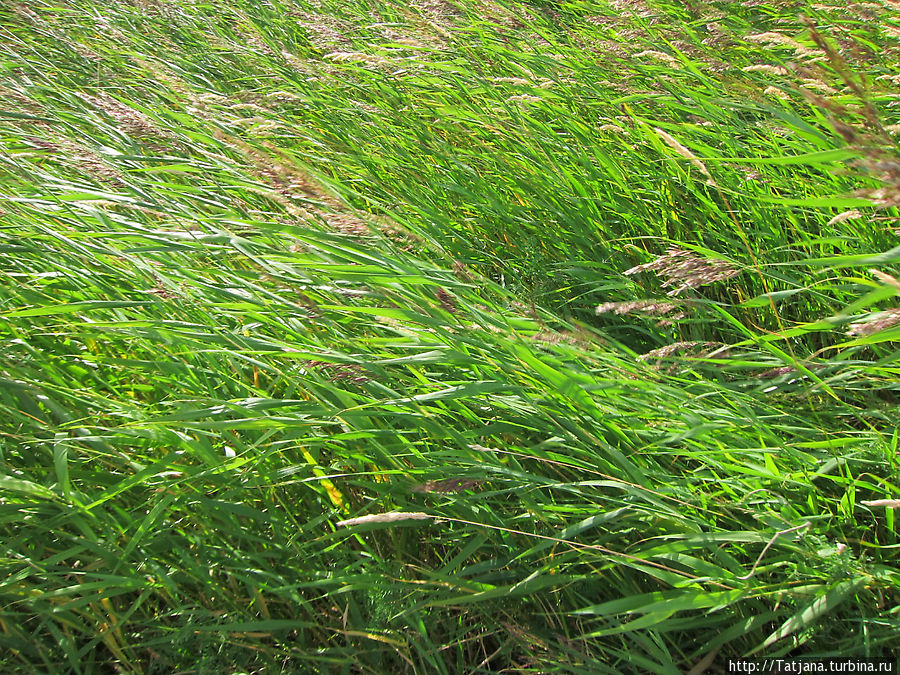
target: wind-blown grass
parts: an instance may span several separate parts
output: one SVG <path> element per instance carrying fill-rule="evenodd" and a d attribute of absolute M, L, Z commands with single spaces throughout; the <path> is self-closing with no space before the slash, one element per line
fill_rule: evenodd
<path fill-rule="evenodd" d="M 0 521 L 3 531 L 0 631 L 3 670 L 25 672 L 652 672 L 698 672 L 747 655 L 886 656 L 898 648 L 897 483 L 897 190 L 898 21 L 889 4 L 791 7 L 721 4 L 445 2 L 309 5 L 295 0 L 179 2 L 66 0 L 0 7 L 0 274 Z"/>

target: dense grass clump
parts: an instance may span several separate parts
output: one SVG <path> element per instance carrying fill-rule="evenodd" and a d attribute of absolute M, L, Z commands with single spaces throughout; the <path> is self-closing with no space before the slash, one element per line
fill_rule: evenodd
<path fill-rule="evenodd" d="M 885 656 L 900 648 L 898 425 L 900 206 L 900 22 L 893 0 L 861 3 L 431 0 L 341 3 L 294 0 L 42 0 L 0 5 L 0 356 L 0 667 L 5 672 L 700 673 L 742 656 Z"/>

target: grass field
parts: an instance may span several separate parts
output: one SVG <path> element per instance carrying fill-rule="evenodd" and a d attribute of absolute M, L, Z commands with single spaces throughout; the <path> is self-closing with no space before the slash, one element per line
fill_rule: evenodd
<path fill-rule="evenodd" d="M 11 673 L 718 673 L 730 658 L 757 656 L 890 656 L 900 651 L 898 391 L 900 371 L 900 6 L 897 2 L 528 0 L 37 0 L 0 3 L 0 670 Z"/>

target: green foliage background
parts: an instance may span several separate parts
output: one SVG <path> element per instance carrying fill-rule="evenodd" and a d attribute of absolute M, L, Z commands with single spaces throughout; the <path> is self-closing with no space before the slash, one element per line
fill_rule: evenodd
<path fill-rule="evenodd" d="M 606 2 L 198 0 L 40 0 L 0 3 L 0 211 L 0 662 L 5 672 L 698 673 L 746 655 L 880 656 L 900 648 L 900 579 L 896 568 L 898 291 L 900 27 L 896 2 Z M 676 293 L 666 271 L 624 274 L 675 247 L 700 270 L 728 269 Z M 420 519 L 355 519 L 400 512 Z M 677 305 L 663 317 L 649 315 L 662 302 Z"/>

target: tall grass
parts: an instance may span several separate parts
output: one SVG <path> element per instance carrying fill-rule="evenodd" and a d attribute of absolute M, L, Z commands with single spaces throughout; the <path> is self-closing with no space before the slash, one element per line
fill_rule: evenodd
<path fill-rule="evenodd" d="M 328 3 L 64 0 L 0 6 L 0 274 L 0 429 L 1 665 L 8 672 L 704 672 L 746 655 L 886 656 L 898 648 L 900 581 L 896 568 L 898 298 L 898 21 L 889 2 L 840 5 L 631 2 Z"/>

